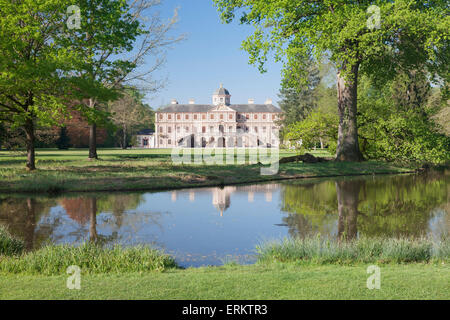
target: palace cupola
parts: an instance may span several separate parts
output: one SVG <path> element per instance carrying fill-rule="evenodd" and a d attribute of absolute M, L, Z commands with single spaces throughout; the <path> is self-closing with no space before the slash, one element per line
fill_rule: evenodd
<path fill-rule="evenodd" d="M 231 96 L 228 90 L 222 87 L 224 86 L 221 84 L 219 89 L 216 90 L 213 94 L 212 99 L 213 105 L 230 105 L 230 98 Z"/>

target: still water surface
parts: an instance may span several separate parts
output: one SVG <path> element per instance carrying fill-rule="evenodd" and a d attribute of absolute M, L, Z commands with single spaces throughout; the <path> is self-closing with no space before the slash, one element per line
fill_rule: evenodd
<path fill-rule="evenodd" d="M 47 243 L 66 244 L 78 244 L 94 239 L 106 245 L 116 244 L 129 245 L 152 245 L 174 255 L 181 266 L 219 265 L 227 261 L 246 263 L 254 262 L 255 246 L 262 241 L 287 237 L 303 237 L 319 234 L 336 239 L 340 237 L 352 238 L 362 236 L 407 236 L 411 237 L 430 236 L 437 238 L 450 233 L 450 171 L 442 172 L 431 172 L 419 175 L 381 176 L 352 178 L 301 180 L 219 188 L 201 188 L 152 193 L 71 194 L 56 197 L 0 196 L 0 224 L 6 225 L 11 232 L 25 241 L 27 249 L 32 250 Z"/>

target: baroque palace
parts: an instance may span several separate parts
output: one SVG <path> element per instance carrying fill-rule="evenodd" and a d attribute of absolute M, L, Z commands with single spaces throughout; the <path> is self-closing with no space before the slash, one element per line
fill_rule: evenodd
<path fill-rule="evenodd" d="M 138 146 L 143 147 L 165 148 L 182 147 L 270 147 L 279 147 L 279 126 L 277 122 L 281 114 L 281 110 L 273 105 L 269 98 L 264 104 L 255 104 L 253 99 L 249 99 L 247 104 L 230 104 L 231 94 L 222 85 L 213 93 L 211 105 L 196 104 L 192 98 L 188 104 L 178 104 L 177 100 L 172 100 L 171 104 L 156 111 L 155 132 L 151 144 L 144 140 L 150 138 L 143 135 L 138 136 Z"/>

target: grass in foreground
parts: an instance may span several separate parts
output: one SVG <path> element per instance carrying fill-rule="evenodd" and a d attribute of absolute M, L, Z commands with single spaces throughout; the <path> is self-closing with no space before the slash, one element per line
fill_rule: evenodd
<path fill-rule="evenodd" d="M 135 150 L 102 149 L 98 151 L 100 161 L 87 161 L 87 150 L 37 150 L 37 164 L 38 170 L 34 172 L 27 172 L 25 168 L 25 158 L 23 153 L 0 151 L 0 193 L 8 192 L 45 192 L 54 193 L 68 191 L 82 192 L 87 191 L 122 191 L 145 190 L 160 190 L 189 187 L 212 186 L 231 184 L 248 183 L 290 178 L 313 177 L 365 174 L 396 173 L 409 172 L 411 168 L 373 161 L 358 163 L 351 163 L 323 162 L 314 164 L 298 163 L 281 164 L 277 175 L 262 176 L 260 172 L 261 166 L 257 164 L 237 165 L 214 165 L 172 164 L 170 150 L 161 150 L 155 149 Z M 290 156 L 296 154 L 291 151 L 281 150 L 280 157 Z M 321 150 L 314 153 L 319 156 L 327 156 Z"/>
<path fill-rule="evenodd" d="M 448 265 L 429 264 L 381 265 L 381 289 L 368 290 L 366 286 L 368 265 L 362 264 L 350 266 L 325 265 L 321 266 L 313 265 L 297 266 L 289 264 L 278 264 L 276 265 L 230 266 L 168 271 L 163 273 L 138 273 L 87 275 L 81 274 L 81 290 L 70 290 L 66 288 L 67 275 L 56 276 L 0 275 L 0 299 L 227 299 L 402 299 L 450 299 L 449 281 L 450 269 Z"/>

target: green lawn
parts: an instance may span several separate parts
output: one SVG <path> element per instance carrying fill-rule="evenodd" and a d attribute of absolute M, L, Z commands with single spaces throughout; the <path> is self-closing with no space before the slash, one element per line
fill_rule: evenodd
<path fill-rule="evenodd" d="M 14 152 L 0 151 L 0 193 L 11 192 L 33 192 L 102 191 L 162 190 L 166 189 L 199 186 L 211 186 L 257 182 L 280 179 L 360 174 L 400 173 L 410 171 L 411 168 L 401 167 L 386 163 L 369 161 L 360 163 L 351 163 L 323 162 L 314 164 L 298 163 L 281 164 L 278 174 L 266 176 L 260 174 L 261 165 L 257 164 L 235 165 L 212 165 L 174 164 L 171 159 L 170 150 L 152 149 L 140 150 L 100 149 L 98 153 L 101 160 L 90 162 L 87 158 L 88 151 L 84 149 L 79 149 L 64 151 L 53 149 L 37 149 L 37 171 L 28 173 L 25 168 L 25 156 L 23 152 Z M 280 157 L 290 156 L 296 154 L 292 151 L 280 150 Z M 316 156 L 330 156 L 324 151 L 315 151 Z"/>
<path fill-rule="evenodd" d="M 0 299 L 206 299 L 450 299 L 450 266 L 429 264 L 381 265 L 381 288 L 370 290 L 365 285 L 369 276 L 366 272 L 368 265 L 341 266 L 335 265 L 313 266 L 315 265 L 296 266 L 288 264 L 277 265 L 227 266 L 180 270 L 172 270 L 162 273 L 138 273 L 86 275 L 81 277 L 81 290 L 70 290 L 66 288 L 66 276 L 36 276 L 14 275 L 0 276 Z"/>

